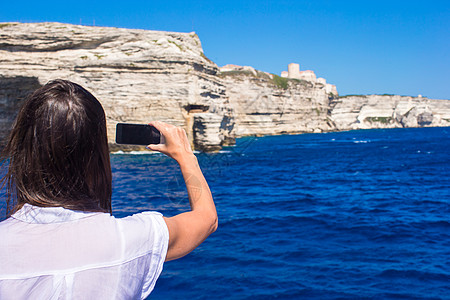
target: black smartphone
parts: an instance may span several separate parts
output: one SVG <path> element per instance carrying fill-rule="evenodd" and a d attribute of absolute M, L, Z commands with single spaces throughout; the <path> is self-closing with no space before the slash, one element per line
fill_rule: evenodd
<path fill-rule="evenodd" d="M 142 145 L 157 144 L 164 143 L 163 137 L 158 130 L 154 127 L 150 125 L 144 124 L 138 124 L 118 123 L 116 126 L 116 143 L 119 144 Z"/>

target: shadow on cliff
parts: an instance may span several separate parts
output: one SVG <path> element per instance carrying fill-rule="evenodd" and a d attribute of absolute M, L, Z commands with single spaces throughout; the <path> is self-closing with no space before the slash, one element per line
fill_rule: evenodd
<path fill-rule="evenodd" d="M 8 136 L 19 109 L 27 97 L 30 94 L 42 86 L 39 82 L 37 77 L 31 77 L 19 76 L 9 77 L 0 75 L 0 146 L 3 146 L 7 137 Z"/>

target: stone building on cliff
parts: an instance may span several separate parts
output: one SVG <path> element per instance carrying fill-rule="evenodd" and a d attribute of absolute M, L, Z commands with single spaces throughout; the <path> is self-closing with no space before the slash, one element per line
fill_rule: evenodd
<path fill-rule="evenodd" d="M 300 71 L 300 67 L 299 64 L 295 63 L 290 63 L 288 66 L 288 71 L 284 71 L 281 73 L 281 77 L 286 78 L 304 80 L 309 81 L 315 83 L 319 83 L 325 85 L 326 91 L 329 94 L 338 95 L 336 86 L 331 84 L 327 83 L 325 78 L 317 78 L 313 70 L 308 70 Z"/>

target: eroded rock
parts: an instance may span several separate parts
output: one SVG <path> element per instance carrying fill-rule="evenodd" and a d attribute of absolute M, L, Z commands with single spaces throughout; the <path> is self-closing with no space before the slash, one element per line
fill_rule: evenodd
<path fill-rule="evenodd" d="M 450 101 L 390 95 L 374 95 L 338 97 L 336 86 L 327 83 L 325 79 L 313 76 L 296 78 L 282 77 L 257 70 L 248 66 L 226 65 L 221 70 L 204 55 L 199 38 L 195 33 L 183 33 L 84 26 L 56 23 L 0 23 L 0 130 L 0 141 L 7 135 L 21 102 L 29 93 L 53 79 L 60 78 L 76 82 L 87 88 L 101 101 L 107 116 L 108 138 L 112 150 L 136 150 L 140 147 L 119 146 L 115 144 L 115 126 L 118 122 L 147 123 L 152 120 L 158 120 L 184 127 L 193 146 L 198 150 L 217 151 L 221 146 L 234 144 L 235 136 L 289 134 L 359 129 L 432 126 L 450 126 Z"/>
<path fill-rule="evenodd" d="M 62 78 L 78 83 L 90 90 L 101 102 L 107 115 L 108 139 L 115 150 L 121 148 L 114 144 L 115 134 L 115 126 L 117 122 L 146 123 L 152 120 L 158 120 L 184 127 L 193 145 L 200 145 L 201 141 L 194 141 L 191 117 L 188 108 L 194 106 L 207 107 L 205 113 L 213 114 L 220 123 L 225 122 L 218 138 L 214 139 L 218 146 L 232 142 L 234 137 L 225 121 L 230 119 L 230 109 L 226 103 L 225 88 L 220 78 L 216 76 L 219 68 L 204 55 L 199 38 L 195 33 L 182 33 L 84 26 L 56 23 L 0 23 L 0 101 L 9 104 L 1 113 L 9 116 L 1 120 L 7 128 L 11 122 L 9 114 L 24 94 L 21 90 L 31 91 L 28 78 L 34 78 L 33 88 L 42 85 L 53 79 Z M 8 92 L 12 83 L 19 90 L 16 94 Z"/>

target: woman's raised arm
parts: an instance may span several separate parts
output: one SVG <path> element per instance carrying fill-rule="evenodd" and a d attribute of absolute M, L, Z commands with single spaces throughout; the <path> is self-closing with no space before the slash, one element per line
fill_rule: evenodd
<path fill-rule="evenodd" d="M 187 254 L 193 250 L 199 245 L 212 233 L 217 229 L 218 223 L 217 213 L 209 187 L 202 173 L 197 160 L 191 149 L 186 133 L 184 129 L 162 122 L 157 121 L 149 123 L 158 129 L 164 136 L 165 140 L 165 144 L 149 145 L 148 148 L 165 154 L 176 160 L 180 167 L 187 188 L 191 209 L 192 210 L 169 218 L 164 218 L 169 230 L 169 245 L 166 260 L 167 261 L 179 258 Z"/>

